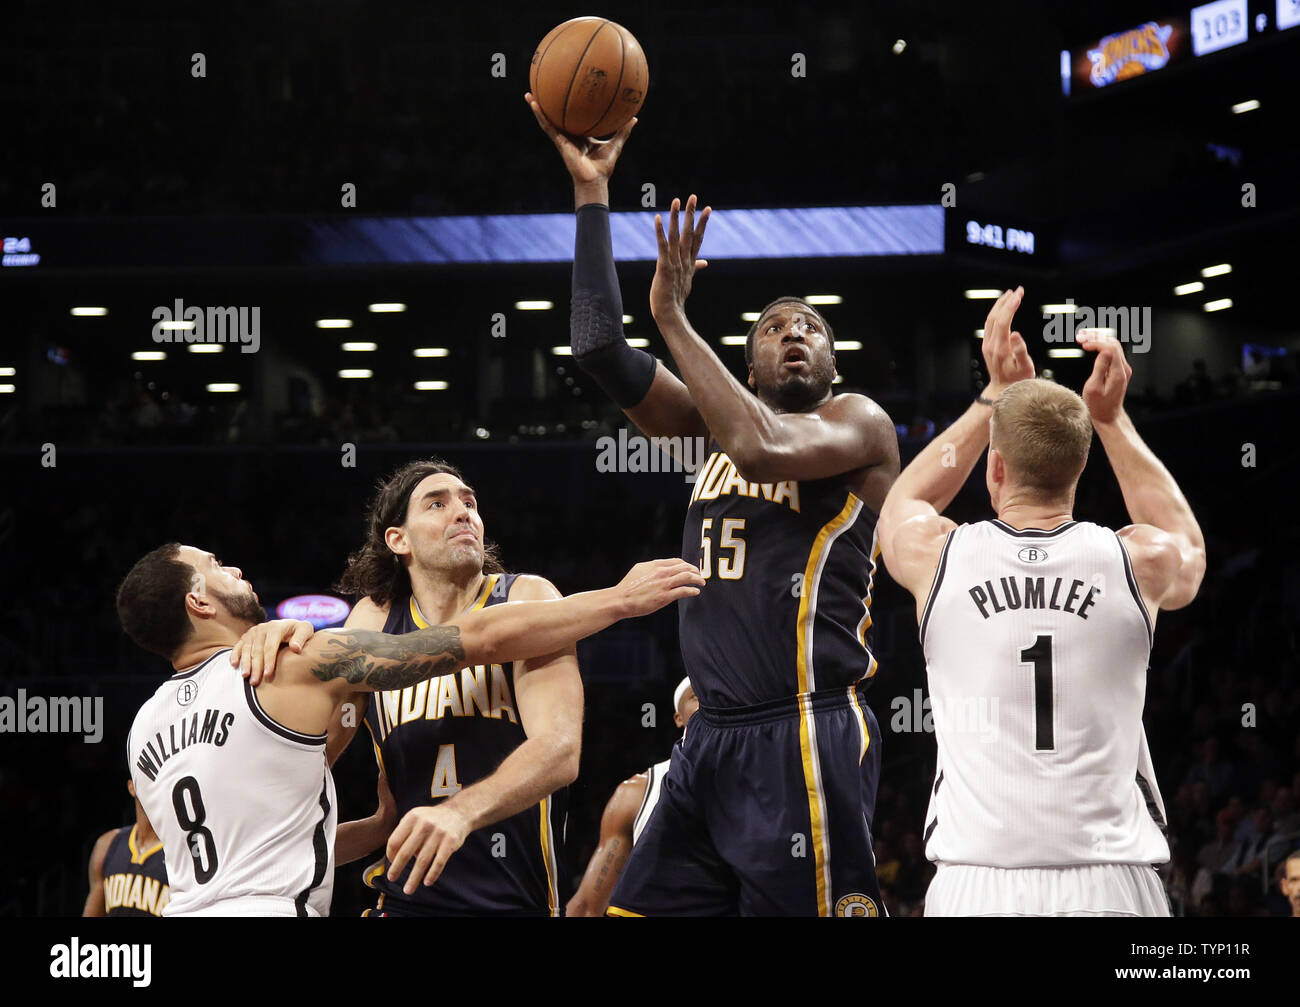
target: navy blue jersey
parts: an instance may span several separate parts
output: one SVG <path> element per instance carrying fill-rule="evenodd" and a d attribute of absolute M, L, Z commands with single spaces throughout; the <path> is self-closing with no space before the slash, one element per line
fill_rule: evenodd
<path fill-rule="evenodd" d="M 136 826 L 120 828 L 111 840 L 102 865 L 105 905 L 107 916 L 160 917 L 169 900 L 170 893 L 161 841 L 146 850 L 139 849 L 136 842 Z"/>
<path fill-rule="evenodd" d="M 699 596 L 678 601 L 680 638 L 685 666 L 701 706 L 716 708 L 746 707 L 799 694 L 846 687 L 876 672 L 869 641 L 871 592 L 878 548 L 875 539 L 876 516 L 848 487 L 843 476 L 814 481 L 761 484 L 744 481 L 715 440 L 696 479 L 685 523 L 682 557 L 699 565 L 707 581 Z"/>
<path fill-rule="evenodd" d="M 526 740 L 515 699 L 514 664 L 469 667 L 404 689 L 375 693 L 371 698 L 365 715 L 379 762 L 394 796 L 399 819 L 416 806 L 436 804 L 493 773 L 507 756 Z M 382 871 L 369 871 L 365 882 L 382 893 L 379 910 L 396 914 L 559 913 L 564 884 L 560 854 L 566 810 L 566 792 L 563 788 L 530 809 L 471 833 L 433 886 L 422 886 L 409 898 L 402 891 L 409 868 L 397 882 L 389 882 Z M 400 634 L 428 627 L 412 596 L 394 600 L 383 632 Z M 471 610 L 505 602 L 518 574 L 490 575 Z"/>

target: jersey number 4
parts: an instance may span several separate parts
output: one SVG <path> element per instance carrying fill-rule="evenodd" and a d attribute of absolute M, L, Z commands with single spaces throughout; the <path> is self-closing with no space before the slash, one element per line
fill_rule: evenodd
<path fill-rule="evenodd" d="M 200 885 L 208 883 L 216 873 L 218 861 L 214 837 L 204 824 L 206 815 L 197 779 L 187 776 L 178 781 L 173 790 L 173 803 L 179 824 L 186 832 L 187 848 L 194 862 L 195 880 Z"/>
<path fill-rule="evenodd" d="M 1035 750 L 1040 751 L 1054 751 L 1053 698 L 1053 641 L 1050 633 L 1036 636 L 1033 644 L 1020 652 L 1020 662 L 1032 665 L 1036 731 Z"/>
<path fill-rule="evenodd" d="M 746 557 L 746 544 L 737 532 L 744 531 L 746 519 L 734 518 L 723 518 L 718 543 L 720 549 L 729 549 L 733 551 L 730 557 L 719 555 L 717 561 L 717 576 L 724 580 L 738 580 L 743 577 Z M 714 518 L 704 518 L 702 522 L 701 552 L 700 567 L 703 578 L 708 579 L 713 576 L 713 558 L 712 541 L 709 534 L 714 522 Z"/>

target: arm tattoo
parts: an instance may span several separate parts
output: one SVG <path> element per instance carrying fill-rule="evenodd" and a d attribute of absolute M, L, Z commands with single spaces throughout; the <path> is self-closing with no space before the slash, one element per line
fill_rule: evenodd
<path fill-rule="evenodd" d="M 342 678 L 351 684 L 364 684 L 377 691 L 403 688 L 432 677 L 456 671 L 466 663 L 458 627 L 436 626 L 399 636 L 364 630 L 352 630 L 330 635 L 325 643 L 325 652 L 311 667 L 312 674 L 322 681 Z"/>

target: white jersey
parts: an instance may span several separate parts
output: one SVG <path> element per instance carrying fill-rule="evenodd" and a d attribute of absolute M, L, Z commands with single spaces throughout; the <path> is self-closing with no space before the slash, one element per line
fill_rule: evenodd
<path fill-rule="evenodd" d="M 1008 868 L 1106 863 L 1149 864 L 1168 861 L 1163 809 L 1150 760 L 1142 720 L 1152 627 L 1125 548 L 1114 531 L 1091 523 L 1069 521 L 1051 531 L 1017 530 L 998 520 L 959 526 L 948 536 L 919 628 L 926 660 L 938 757 L 924 835 L 928 859 L 938 862 Z"/>
<path fill-rule="evenodd" d="M 302 735 L 275 722 L 260 708 L 255 691 L 232 665 L 228 649 L 168 679 L 139 710 L 128 739 L 128 758 L 137 795 L 163 845 L 172 896 L 164 915 L 265 915 L 328 916 L 332 891 L 337 800 L 325 752 L 326 735 Z"/>
<path fill-rule="evenodd" d="M 667 759 L 653 765 L 646 770 L 647 778 L 646 791 L 633 823 L 632 840 L 634 846 L 658 802 L 664 777 L 667 773 L 672 759 Z"/>

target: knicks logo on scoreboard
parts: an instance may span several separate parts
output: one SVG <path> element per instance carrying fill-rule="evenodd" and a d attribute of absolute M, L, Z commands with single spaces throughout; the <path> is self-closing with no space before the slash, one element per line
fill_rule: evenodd
<path fill-rule="evenodd" d="M 1047 552 L 1039 547 L 1030 546 L 1020 549 L 1017 555 L 1022 562 L 1029 563 L 1038 563 L 1046 560 L 1048 556 Z"/>
<path fill-rule="evenodd" d="M 1167 66 L 1170 59 L 1168 43 L 1174 27 L 1152 21 L 1130 30 L 1107 36 L 1100 41 L 1097 48 L 1088 50 L 1087 55 L 1092 63 L 1090 81 L 1097 88 Z"/>
<path fill-rule="evenodd" d="M 874 900 L 867 896 L 859 893 L 851 893 L 839 899 L 835 908 L 836 917 L 879 917 L 879 910 Z"/>

